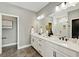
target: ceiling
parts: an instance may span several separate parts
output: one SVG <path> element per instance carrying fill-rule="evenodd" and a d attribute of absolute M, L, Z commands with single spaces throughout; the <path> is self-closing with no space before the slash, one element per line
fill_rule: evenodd
<path fill-rule="evenodd" d="M 49 2 L 9 2 L 9 4 L 15 5 L 21 7 L 32 11 L 37 12 L 47 5 Z"/>

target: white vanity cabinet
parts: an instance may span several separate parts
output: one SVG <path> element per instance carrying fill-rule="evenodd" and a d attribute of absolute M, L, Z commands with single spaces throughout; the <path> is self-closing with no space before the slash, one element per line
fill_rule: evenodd
<path fill-rule="evenodd" d="M 40 38 L 35 39 L 37 38 L 33 36 L 31 36 L 31 43 L 34 48 L 43 56 L 46 57 L 52 57 L 53 55 L 52 47 L 50 47 L 47 41 Z"/>
<path fill-rule="evenodd" d="M 45 50 L 44 48 L 45 53 L 44 51 L 45 55 L 45 57 L 68 57 L 68 55 L 64 54 L 63 51 L 61 52 L 57 45 L 54 44 L 48 41 L 44 40 L 44 44 Z M 61 48 L 61 50 L 62 50 L 62 49 Z"/>
<path fill-rule="evenodd" d="M 51 43 L 48 41 L 38 37 L 32 36 L 31 37 L 31 43 L 34 48 L 44 57 L 68 57 L 66 55 L 59 51 L 57 46 L 56 45 Z"/>
<path fill-rule="evenodd" d="M 42 55 L 42 48 L 41 50 L 42 47 L 40 43 L 41 40 L 39 40 L 41 39 L 34 36 L 31 36 L 31 43 L 34 48 Z"/>
<path fill-rule="evenodd" d="M 41 55 L 44 57 L 78 57 L 79 56 L 79 52 L 77 52 L 73 50 L 60 45 L 55 43 L 55 42 L 51 40 L 53 39 L 50 39 L 38 36 L 31 36 L 31 43 L 32 45 L 40 54 Z M 55 36 L 54 39 L 56 39 Z M 59 43 L 59 42 L 58 41 L 58 43 Z"/>
<path fill-rule="evenodd" d="M 42 48 L 40 48 L 42 52 L 42 56 L 47 57 L 52 57 L 53 55 L 53 51 L 51 46 L 49 46 L 50 42 L 49 44 L 46 40 L 40 39 L 39 44 L 40 42 L 41 47 Z"/>

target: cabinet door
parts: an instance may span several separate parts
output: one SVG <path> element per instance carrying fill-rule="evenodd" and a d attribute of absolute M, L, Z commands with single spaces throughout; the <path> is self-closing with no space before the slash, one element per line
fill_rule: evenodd
<path fill-rule="evenodd" d="M 53 51 L 51 46 L 49 45 L 50 43 L 45 40 L 42 40 L 41 43 L 41 47 L 42 55 L 45 57 L 53 57 Z"/>
<path fill-rule="evenodd" d="M 33 39 L 33 46 L 37 51 L 38 49 L 38 40 L 35 36 Z"/>
<path fill-rule="evenodd" d="M 55 57 L 68 57 L 68 55 L 67 55 L 62 52 L 60 52 L 60 51 L 55 49 L 54 52 L 55 50 Z"/>
<path fill-rule="evenodd" d="M 41 51 L 42 56 L 45 57 L 46 52 L 45 51 L 46 48 L 44 40 L 40 40 L 39 43 L 39 48 Z"/>
<path fill-rule="evenodd" d="M 34 46 L 34 38 L 35 37 L 31 36 L 31 45 Z"/>
<path fill-rule="evenodd" d="M 56 52 L 56 57 L 69 57 L 67 55 L 63 54 L 60 52 L 61 53 Z"/>

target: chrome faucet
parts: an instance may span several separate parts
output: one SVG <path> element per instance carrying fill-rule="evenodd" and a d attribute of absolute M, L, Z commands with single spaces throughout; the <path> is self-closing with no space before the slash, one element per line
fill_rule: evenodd
<path fill-rule="evenodd" d="M 67 41 L 69 40 L 65 37 L 67 36 L 62 36 L 64 37 L 59 37 L 59 39 L 65 41 L 63 40 Z"/>

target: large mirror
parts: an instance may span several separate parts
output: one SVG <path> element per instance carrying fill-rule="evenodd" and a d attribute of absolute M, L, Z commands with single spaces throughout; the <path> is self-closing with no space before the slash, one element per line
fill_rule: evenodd
<path fill-rule="evenodd" d="M 43 19 L 39 21 L 40 25 L 41 26 L 42 26 L 44 33 L 46 30 L 46 25 L 47 27 L 48 23 L 52 23 L 52 29 L 53 35 L 58 36 L 65 36 L 71 38 L 79 38 L 79 3 L 75 6 L 73 6 L 69 8 L 65 9 L 64 9 L 61 11 L 53 13 L 47 16 Z M 53 16 L 50 16 L 51 15 Z"/>

